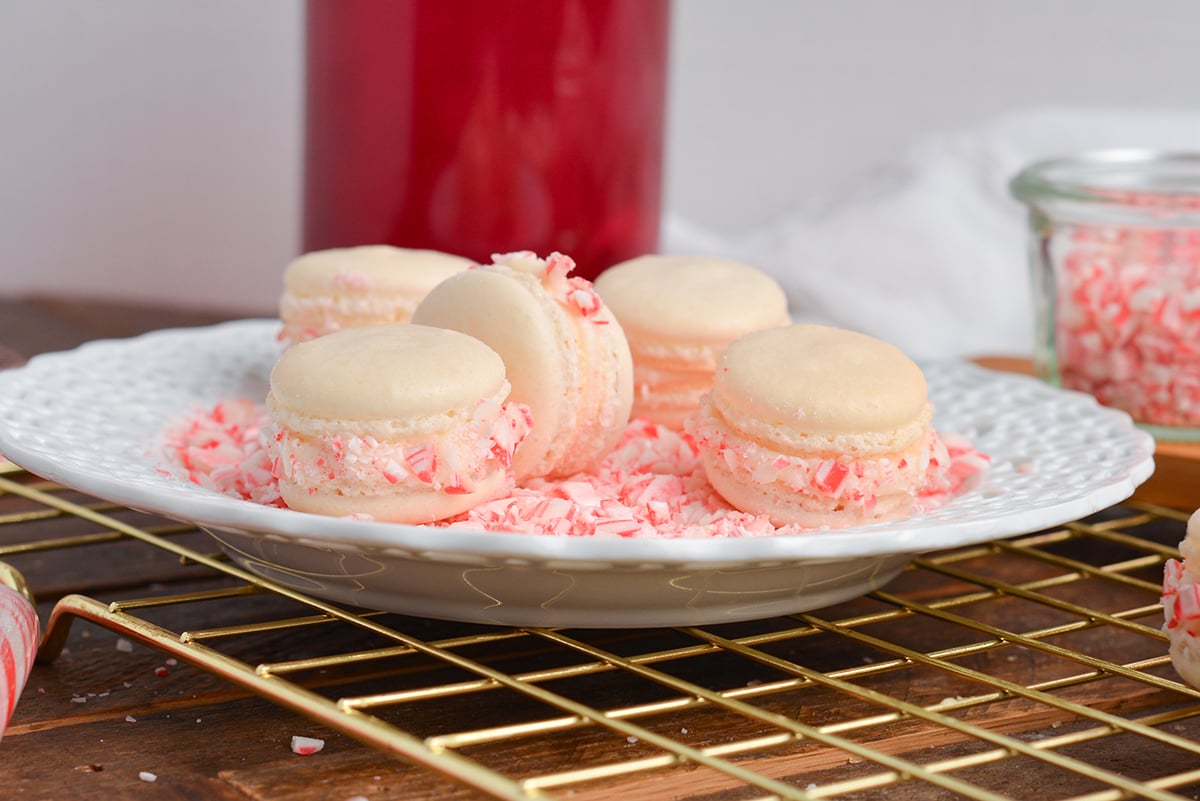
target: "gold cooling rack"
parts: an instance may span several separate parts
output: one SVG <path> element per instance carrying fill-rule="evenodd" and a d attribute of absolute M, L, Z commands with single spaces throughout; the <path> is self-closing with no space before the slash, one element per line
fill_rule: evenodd
<path fill-rule="evenodd" d="M 1179 799 L 1200 792 L 1200 693 L 1179 683 L 1166 654 L 1159 599 L 1162 566 L 1184 535 L 1184 513 L 1132 503 L 1053 530 L 920 558 L 885 590 L 815 613 L 697 628 L 616 631 L 508 629 L 438 622 L 344 608 L 278 587 L 229 564 L 196 529 L 96 502 L 0 463 L 0 558 L 27 575 L 44 573 L 55 559 L 85 561 L 79 550 L 124 548 L 105 575 L 164 554 L 186 580 L 147 586 L 137 597 L 103 601 L 75 594 L 56 600 L 39 658 L 54 660 L 73 619 L 82 618 L 176 657 L 404 761 L 446 775 L 495 798 L 647 798 L 746 799 L 879 798 Z M 521 753 L 545 753 L 532 773 Z M 110 596 L 122 582 L 109 575 Z"/>

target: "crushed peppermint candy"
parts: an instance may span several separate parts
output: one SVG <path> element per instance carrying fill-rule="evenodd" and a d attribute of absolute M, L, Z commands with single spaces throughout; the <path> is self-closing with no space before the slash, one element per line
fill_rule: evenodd
<path fill-rule="evenodd" d="M 173 461 L 172 469 L 163 471 L 173 474 L 179 471 L 194 483 L 218 492 L 270 506 L 283 506 L 277 479 L 273 474 L 272 460 L 266 439 L 269 420 L 264 407 L 248 399 L 234 399 L 219 402 L 210 409 L 196 414 L 168 430 L 166 448 Z"/>
<path fill-rule="evenodd" d="M 594 470 L 557 480 L 535 479 L 497 499 L 487 501 L 462 514 L 431 525 L 492 531 L 591 537 L 718 538 L 757 537 L 810 530 L 795 526 L 775 527 L 766 516 L 740 512 L 723 500 L 709 484 L 694 437 L 641 418 L 630 421 L 616 447 Z M 168 464 L 163 472 L 183 475 L 199 485 L 240 499 L 282 507 L 277 479 L 270 469 L 270 421 L 265 407 L 247 400 L 225 401 L 176 425 L 166 436 Z M 949 501 L 971 477 L 987 468 L 990 461 L 962 437 L 940 435 L 937 452 L 946 458 L 930 460 L 917 508 L 924 512 Z M 846 468 L 831 460 L 818 470 L 818 479 L 828 485 L 846 481 Z"/>
<path fill-rule="evenodd" d="M 158 777 L 155 773 L 147 771 L 139 771 L 138 777 L 142 782 L 152 783 L 156 781 Z"/>
<path fill-rule="evenodd" d="M 291 750 L 298 755 L 311 755 L 321 751 L 325 745 L 325 741 L 321 739 L 302 736 L 292 736 L 290 744 Z"/>
<path fill-rule="evenodd" d="M 1058 377 L 1064 387 L 1090 393 L 1102 403 L 1126 411 L 1138 421 L 1165 426 L 1200 426 L 1200 231 L 1192 229 L 1085 225 L 1063 229 L 1063 255 L 1057 262 L 1057 286 L 1054 296 L 1054 335 Z"/>
<path fill-rule="evenodd" d="M 538 278 L 543 288 L 565 308 L 598 325 L 608 325 L 608 320 L 597 315 L 604 309 L 604 303 L 593 287 L 592 283 L 583 277 L 570 275 L 577 266 L 572 258 L 559 252 L 552 253 L 543 260 L 531 251 L 516 251 L 511 253 L 493 254 L 492 264 L 530 274 Z"/>
<path fill-rule="evenodd" d="M 1178 629 L 1194 637 L 1200 634 L 1200 583 L 1196 583 L 1196 576 L 1188 576 L 1183 560 L 1168 559 L 1164 565 L 1162 604 L 1164 609 L 1165 629 L 1169 631 Z"/>

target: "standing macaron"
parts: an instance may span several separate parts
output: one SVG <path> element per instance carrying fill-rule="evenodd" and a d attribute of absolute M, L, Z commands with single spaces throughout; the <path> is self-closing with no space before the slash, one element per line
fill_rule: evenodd
<path fill-rule="evenodd" d="M 644 417 L 669 428 L 682 429 L 687 418 L 697 410 L 701 396 L 709 390 L 720 354 L 727 344 L 752 331 L 791 324 L 785 293 L 771 277 L 753 267 L 728 259 L 667 255 L 647 255 L 617 265 L 600 274 L 595 283 L 596 291 L 612 310 L 628 337 L 634 368 L 634 401 L 632 417 Z"/>
<path fill-rule="evenodd" d="M 894 518 L 910 513 L 931 460 L 947 458 L 931 424 L 931 407 L 922 370 L 894 346 L 859 333 L 816 325 L 795 325 L 752 333 L 727 346 L 715 376 L 713 387 L 690 426 L 700 448 L 709 483 L 733 506 L 743 511 L 766 515 L 776 524 L 809 527 L 841 527 Z"/>
<path fill-rule="evenodd" d="M 558 252 L 543 260 L 528 251 L 494 256 L 493 263 L 460 273 L 439 284 L 417 307 L 413 323 L 454 329 L 480 339 L 502 356 L 512 388 L 512 399 L 530 407 L 534 428 L 518 448 L 513 466 L 518 482 L 537 477 L 564 477 L 594 466 L 613 448 L 628 422 L 632 403 L 632 361 L 622 328 L 585 279 L 569 276 L 575 262 Z"/>
<path fill-rule="evenodd" d="M 527 408 L 507 402 L 510 388 L 500 357 L 483 343 L 451 330 L 395 324 L 347 329 L 289 348 L 272 369 L 267 406 L 276 433 L 270 446 L 283 500 L 292 509 L 334 516 L 361 514 L 391 522 L 424 523 L 456 515 L 505 492 L 510 487 L 507 470 L 516 447 L 530 426 Z"/>
<path fill-rule="evenodd" d="M 290 345 L 343 329 L 378 324 L 409 322 L 418 303 L 436 284 L 474 264 L 468 259 L 435 251 L 405 249 L 384 245 L 368 245 L 309 252 L 292 261 L 284 272 L 284 290 L 280 299 L 281 339 Z"/>

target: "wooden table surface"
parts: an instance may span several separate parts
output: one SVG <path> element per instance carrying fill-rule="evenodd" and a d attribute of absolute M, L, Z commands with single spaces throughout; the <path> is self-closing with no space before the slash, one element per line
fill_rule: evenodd
<path fill-rule="evenodd" d="M 18 799 L 263 799 L 467 799 L 487 796 L 439 774 L 396 759 L 185 664 L 170 665 L 163 676 L 164 655 L 139 644 L 130 649 L 118 647 L 116 634 L 93 625 L 75 624 L 63 656 L 35 668 L 0 749 L 0 797 Z M 46 351 L 69 348 L 96 337 L 126 336 L 161 327 L 207 324 L 222 319 L 222 315 L 38 299 L 0 300 L 0 364 Z M 65 553 L 28 563 L 25 571 L 40 603 L 43 621 L 55 599 L 73 591 L 103 599 L 163 588 L 195 589 L 186 571 L 170 560 L 149 559 L 126 570 L 125 587 L 109 586 L 101 572 L 79 554 Z M 684 798 L 709 801 L 761 797 L 700 780 L 700 772 L 681 769 L 674 772 L 648 773 L 563 795 L 575 798 Z M 512 760 L 525 774 L 544 764 L 559 770 L 609 747 L 615 755 L 633 746 L 624 740 L 607 745 L 583 732 L 504 747 L 487 758 Z M 1005 760 L 998 763 L 998 785 L 1020 798 L 1068 797 L 1097 789 L 1094 780 Z M 1014 732 L 1029 741 L 1061 732 L 1062 715 L 1009 704 L 1003 717 L 994 706 L 966 720 Z M 1176 709 L 1195 700 L 1153 686 L 1094 696 L 1080 690 L 1080 702 L 1121 713 L 1141 709 Z M 964 690 L 949 679 L 886 674 L 873 688 L 900 699 L 933 699 L 960 695 Z M 406 724 L 419 732 L 454 714 L 502 720 L 508 712 L 519 718 L 520 703 L 470 709 L 451 699 L 441 708 L 430 704 Z M 1007 651 L 983 664 L 1023 682 L 1053 660 L 1032 648 Z M 870 740 L 897 754 L 929 746 L 909 719 L 880 725 Z M 1151 660 L 1154 673 L 1173 679 L 1162 641 L 1141 637 L 1125 656 L 1107 642 L 1107 659 Z M 959 589 L 952 578 L 923 573 L 901 581 L 897 593 L 930 601 Z M 1128 739 L 1097 738 L 1094 762 L 1135 776 L 1140 768 L 1130 764 Z M 761 755 L 748 762 L 805 788 L 807 780 L 788 771 L 788 753 L 775 756 L 765 744 Z M 886 789 L 889 800 L 962 797 L 924 784 L 908 783 Z M 669 638 L 669 632 L 608 633 L 608 647 L 635 653 L 653 638 Z M 899 620 L 888 636 L 919 649 L 933 635 Z M 300 758 L 288 747 L 292 735 L 319 737 L 327 742 L 321 754 Z M 812 779 L 835 779 L 855 764 L 843 757 L 824 757 Z M 1173 756 L 1153 755 L 1157 768 L 1187 770 L 1198 765 L 1196 754 L 1178 752 Z M 754 686 L 731 665 L 729 677 L 704 676 L 714 686 Z M 1172 717 L 1177 737 L 1200 735 L 1192 716 Z M 1163 547 L 1173 546 L 1182 534 L 1181 517 L 1157 535 Z M 1052 613 L 1031 607 L 1029 627 L 1055 625 Z M 807 711 L 836 718 L 839 704 L 835 697 Z M 431 639 L 454 626 L 416 621 Z M 969 753 L 972 744 L 946 739 L 945 754 Z M 285 658 L 288 644 L 281 638 L 277 654 L 268 650 L 255 658 Z M 237 619 L 216 608 L 209 626 Z M 834 662 L 832 653 L 812 653 L 813 663 Z M 527 655 L 511 654 L 511 670 L 518 670 Z M 1142 585 L 1136 592 L 1152 606 L 1155 596 Z M 1145 626 L 1157 626 L 1153 609 L 1143 615 Z M 697 711 L 677 729 L 686 733 L 688 721 L 706 719 Z M 628 690 L 619 684 L 597 692 L 620 694 Z M 137 778 L 142 770 L 157 774 L 154 783 Z M 728 722 L 730 738 L 745 723 Z M 561 743 L 566 750 L 553 751 L 543 743 Z M 1137 574 L 1154 577 L 1154 565 Z M 1025 577 L 1004 574 L 1006 582 Z"/>

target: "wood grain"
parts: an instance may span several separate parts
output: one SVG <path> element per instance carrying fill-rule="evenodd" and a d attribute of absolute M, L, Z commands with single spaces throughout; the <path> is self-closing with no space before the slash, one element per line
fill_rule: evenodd
<path fill-rule="evenodd" d="M 185 663 L 165 668 L 163 654 L 141 646 L 121 651 L 115 633 L 77 622 L 60 659 L 35 668 L 0 750 L 0 794 L 21 801 L 172 799 L 231 801 L 339 801 L 360 796 L 376 801 L 471 801 L 485 794 L 324 728 Z M 164 554 L 127 545 L 99 544 L 85 548 L 26 555 L 17 561 L 40 599 L 43 621 L 54 598 L 75 591 L 103 600 L 215 587 L 224 581 Z M 0 345 L 27 357 L 100 337 L 127 336 L 166 326 L 208 324 L 225 315 L 44 299 L 0 300 Z M 594 725 L 575 725 L 550 733 L 509 738 L 464 749 L 466 755 L 511 777 L 539 775 L 656 754 L 655 749 Z M 424 736 L 561 714 L 495 689 L 404 706 L 385 712 L 407 731 Z M 756 796 L 738 783 L 708 768 L 685 766 L 602 780 L 571 788 L 570 799 L 674 799 L 734 801 Z M 878 766 L 846 759 L 846 752 L 816 743 L 795 742 L 728 756 L 740 766 L 798 785 L 847 779 L 879 770 Z M 715 747 L 779 732 L 769 723 L 694 702 L 682 709 L 637 719 L 639 724 L 697 747 Z M 981 747 L 960 733 L 912 719 L 897 719 L 845 734 L 880 751 L 926 761 L 965 755 Z M 1027 798 L 1060 797 L 1098 789 L 1084 778 L 1007 758 L 966 772 L 974 782 Z M 1060 709 L 1015 699 L 962 708 L 954 713 L 970 723 L 1033 740 L 1063 733 L 1076 724 Z M 987 690 L 932 669 L 903 665 L 856 679 L 869 689 L 919 705 Z M 413 659 L 350 676 L 319 676 L 312 685 L 333 697 L 371 687 L 430 686 L 471 677 L 428 660 Z M 816 635 L 762 646 L 773 655 L 816 670 L 850 669 L 884 657 L 871 648 L 834 635 Z M 1110 677 L 1062 691 L 1074 701 L 1124 715 L 1166 710 L 1183 702 L 1163 690 Z M 658 668 L 715 690 L 738 690 L 789 676 L 746 658 L 679 659 Z M 604 708 L 673 696 L 674 690 L 611 671 L 550 683 L 553 690 Z M 815 725 L 830 725 L 862 711 L 833 689 L 800 686 L 750 699 L 764 709 Z M 1078 674 L 1081 667 L 1034 648 L 997 647 L 962 659 L 974 669 L 1014 679 Z M 1136 775 L 1151 765 L 1182 771 L 1195 765 L 1191 753 L 1151 751 L 1115 737 L 1091 744 L 1088 759 Z M 1140 636 L 1121 639 L 1101 625 L 1059 636 L 1055 641 L 1111 659 L 1145 659 L 1164 653 L 1161 640 Z M 1023 631 L 1070 623 L 1071 615 L 1014 598 L 1003 598 L 966 610 L 984 622 Z M 981 635 L 917 617 L 862 628 L 918 650 L 978 640 Z M 264 615 L 289 615 L 288 604 L 262 598 L 258 607 L 212 604 L 197 622 L 195 609 L 157 612 L 162 625 L 174 629 L 233 624 Z M 636 654 L 697 643 L 682 631 L 571 632 L 615 653 Z M 530 637 L 470 652 L 509 673 L 570 661 Z M 971 588 L 928 571 L 908 571 L 888 591 L 931 604 Z M 229 643 L 228 652 L 251 664 L 295 655 L 298 635 L 282 632 Z M 0 527 L 0 544 L 87 532 L 78 520 L 50 519 Z M 1081 583 L 1054 590 L 1069 601 L 1153 605 L 1153 592 L 1131 585 L 1097 600 Z M 300 635 L 325 652 L 371 647 L 359 632 L 334 627 Z M 908 801 L 958 797 L 921 782 L 905 782 L 856 797 Z M 1009 581 L 1041 578 L 1039 565 L 993 555 L 988 562 Z M 887 611 L 879 599 L 862 598 L 820 612 L 832 620 Z M 408 619 L 397 624 L 429 641 L 464 630 L 454 624 Z M 323 738 L 325 750 L 303 758 L 289 750 L 293 734 Z M 768 631 L 793 620 L 721 626 L 727 637 Z M 1200 737 L 1192 717 L 1171 725 L 1182 736 Z M 0 497 L 0 513 L 24 507 L 19 499 Z M 203 551 L 204 536 L 189 533 L 187 541 Z M 1162 543 L 1174 546 L 1178 534 L 1163 530 Z M 157 775 L 153 784 L 138 778 L 143 770 Z"/>

